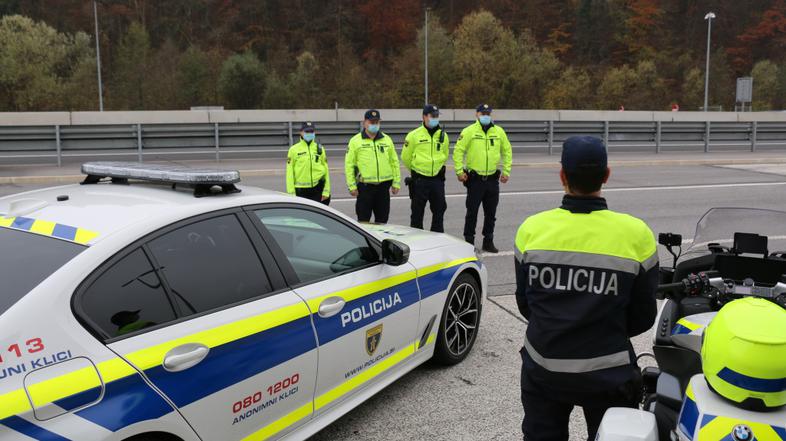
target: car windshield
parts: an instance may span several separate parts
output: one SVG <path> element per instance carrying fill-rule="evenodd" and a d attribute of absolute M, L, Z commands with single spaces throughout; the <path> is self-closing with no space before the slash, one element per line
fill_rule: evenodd
<path fill-rule="evenodd" d="M 707 244 L 716 243 L 725 247 L 731 247 L 733 243 L 734 233 L 752 233 L 768 237 L 768 248 L 771 253 L 786 250 L 786 212 L 763 209 L 739 208 L 712 208 L 700 218 L 696 226 L 694 238 L 688 241 L 691 245 L 685 254 L 700 254 L 708 252 Z"/>
<path fill-rule="evenodd" d="M 36 286 L 85 249 L 85 246 L 49 237 L 12 229 L 0 228 L 0 295 L 0 316 Z"/>

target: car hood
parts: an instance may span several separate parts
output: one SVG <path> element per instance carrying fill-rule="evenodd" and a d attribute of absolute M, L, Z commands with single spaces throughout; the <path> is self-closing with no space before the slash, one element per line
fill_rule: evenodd
<path fill-rule="evenodd" d="M 387 239 L 391 239 L 399 241 L 409 246 L 411 250 L 425 250 L 454 245 L 458 243 L 467 244 L 463 240 L 447 234 L 430 232 L 405 226 L 388 224 L 361 224 L 365 229 L 381 240 Z"/>

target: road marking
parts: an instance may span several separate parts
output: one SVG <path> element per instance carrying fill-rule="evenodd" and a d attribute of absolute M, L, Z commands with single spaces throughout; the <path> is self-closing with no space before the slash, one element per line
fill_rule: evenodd
<path fill-rule="evenodd" d="M 484 252 L 480 255 L 484 258 L 493 257 L 499 257 L 512 256 L 514 255 L 514 251 L 501 251 L 497 253 L 494 253 Z"/>
<path fill-rule="evenodd" d="M 780 182 L 764 182 L 742 183 L 714 184 L 704 184 L 677 186 L 653 186 L 631 187 L 609 188 L 604 189 L 603 193 L 625 192 L 636 191 L 660 191 L 683 190 L 730 188 L 762 187 L 771 186 L 782 186 L 786 185 L 786 181 Z M 514 196 L 549 195 L 564 194 L 564 190 L 539 190 L 535 191 L 523 191 L 501 192 L 500 197 Z M 466 196 L 465 192 L 464 193 L 448 194 L 445 198 L 462 198 Z M 333 202 L 344 202 L 355 201 L 355 198 L 337 198 L 330 201 Z M 392 196 L 390 200 L 409 200 L 409 195 L 403 195 L 401 196 Z"/>

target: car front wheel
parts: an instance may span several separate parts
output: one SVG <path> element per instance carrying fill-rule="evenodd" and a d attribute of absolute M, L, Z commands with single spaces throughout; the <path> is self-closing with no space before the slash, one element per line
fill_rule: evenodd
<path fill-rule="evenodd" d="M 481 313 L 481 292 L 477 282 L 470 274 L 464 273 L 459 275 L 449 291 L 441 319 L 434 356 L 434 361 L 443 365 L 454 365 L 464 360 L 470 352 L 475 342 L 479 326 Z"/>

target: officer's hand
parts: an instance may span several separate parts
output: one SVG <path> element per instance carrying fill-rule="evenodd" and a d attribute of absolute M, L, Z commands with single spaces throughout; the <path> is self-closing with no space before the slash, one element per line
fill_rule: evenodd
<path fill-rule="evenodd" d="M 459 182 L 463 182 L 467 181 L 468 177 L 466 173 L 462 173 L 461 175 L 458 175 L 458 180 Z"/>
<path fill-rule="evenodd" d="M 392 187 L 391 189 L 391 193 L 394 195 L 398 194 L 400 189 L 398 188 Z"/>
<path fill-rule="evenodd" d="M 504 184 L 508 182 L 509 178 L 510 177 L 506 175 L 502 175 L 500 178 L 501 183 L 503 183 Z"/>
<path fill-rule="evenodd" d="M 358 191 L 356 190 L 352 190 L 351 192 L 350 190 L 350 195 L 353 197 L 357 197 L 358 195 Z"/>
<path fill-rule="evenodd" d="M 323 195 L 321 197 L 321 201 L 325 201 L 330 198 L 328 197 L 330 196 Z"/>

